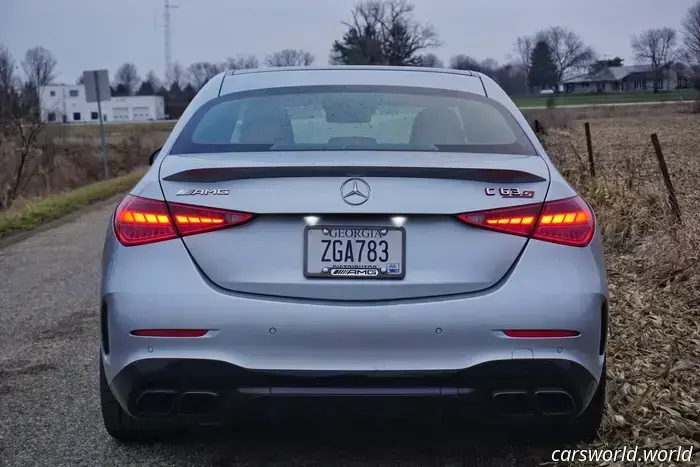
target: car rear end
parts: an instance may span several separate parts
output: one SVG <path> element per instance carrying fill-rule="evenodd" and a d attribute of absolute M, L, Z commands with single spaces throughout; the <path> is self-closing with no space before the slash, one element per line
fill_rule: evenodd
<path fill-rule="evenodd" d="M 201 90 L 174 130 L 148 174 L 119 205 L 106 239 L 102 283 L 102 347 L 105 378 L 122 408 L 133 418 L 202 421 L 251 400 L 334 397 L 447 399 L 472 402 L 493 418 L 525 415 L 572 418 L 582 414 L 594 395 L 603 371 L 607 310 L 607 289 L 601 243 L 591 209 L 558 174 L 515 106 L 493 81 L 478 74 L 385 68 L 342 68 L 239 72 L 218 76 Z"/>

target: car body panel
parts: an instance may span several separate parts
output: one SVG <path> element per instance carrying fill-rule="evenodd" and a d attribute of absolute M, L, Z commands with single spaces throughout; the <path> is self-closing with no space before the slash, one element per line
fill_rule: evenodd
<path fill-rule="evenodd" d="M 523 115 L 492 79 L 478 73 L 376 67 L 339 68 L 330 70 L 263 70 L 220 73 L 203 87 L 181 117 L 152 166 L 130 194 L 151 199 L 252 212 L 260 215 L 246 224 L 222 230 L 128 248 L 118 242 L 112 220 L 107 230 L 102 267 L 101 298 L 103 307 L 102 356 L 108 383 L 140 362 L 159 359 L 217 361 L 254 371 L 358 372 L 463 370 L 490 362 L 545 360 L 579 365 L 598 382 L 604 369 L 608 290 L 601 236 L 597 229 L 589 246 L 577 248 L 481 229 L 459 222 L 454 215 L 461 212 L 558 200 L 577 194 L 557 171 Z M 335 152 L 300 152 L 175 155 L 168 154 L 189 118 L 204 104 L 222 94 L 268 86 L 354 83 L 358 81 L 466 90 L 485 95 L 506 107 L 522 127 L 538 154 L 527 156 L 387 152 L 378 157 L 370 151 L 355 151 L 351 160 L 338 161 Z M 400 282 L 344 279 L 316 280 L 303 276 L 303 233 L 310 215 L 332 225 L 386 225 L 398 216 L 405 217 L 407 274 Z M 499 188 L 499 183 L 454 176 L 427 179 L 354 172 L 353 168 L 436 169 L 519 170 L 541 178 L 538 182 L 502 184 L 535 191 L 532 199 L 487 197 L 486 188 Z M 262 167 L 284 171 L 294 166 L 339 169 L 333 176 L 251 178 L 239 177 L 213 182 L 172 180 L 183 172 L 198 168 L 247 171 Z M 350 177 L 360 177 L 372 186 L 371 200 L 357 207 L 345 203 L 340 195 L 340 185 Z M 580 332 L 577 337 L 521 339 L 505 337 L 504 329 L 560 329 Z M 201 338 L 135 337 L 130 332 L 139 329 L 183 329 L 209 329 Z M 230 190 L 227 196 L 177 196 L 178 191 L 194 188 Z"/>

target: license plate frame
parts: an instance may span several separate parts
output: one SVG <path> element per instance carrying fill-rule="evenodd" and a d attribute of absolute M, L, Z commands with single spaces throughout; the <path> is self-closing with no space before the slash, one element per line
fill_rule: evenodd
<path fill-rule="evenodd" d="M 401 280 L 405 278 L 406 270 L 406 231 L 404 227 L 390 226 L 372 226 L 350 225 L 317 225 L 315 226 L 306 226 L 303 235 L 303 270 L 304 276 L 308 278 L 325 279 L 349 279 L 353 280 L 357 279 L 372 280 Z M 370 229 L 376 231 L 387 230 L 385 231 L 399 232 L 401 241 L 399 256 L 400 260 L 398 263 L 399 269 L 399 273 L 389 273 L 389 270 L 383 274 L 380 269 L 376 275 L 334 275 L 329 269 L 328 273 L 313 271 L 309 271 L 309 246 L 312 239 L 310 236 L 311 231 L 322 231 L 325 229 L 331 230 L 364 229 Z M 392 259 L 390 254 L 389 260 L 383 263 L 387 265 L 392 264 L 396 265 L 396 259 Z M 364 269 L 362 268 L 333 268 L 336 269 Z"/>

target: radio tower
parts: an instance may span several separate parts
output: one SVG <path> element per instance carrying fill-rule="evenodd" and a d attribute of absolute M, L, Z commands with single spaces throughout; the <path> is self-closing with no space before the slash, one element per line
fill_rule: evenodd
<path fill-rule="evenodd" d="M 164 0 L 164 33 L 165 39 L 164 43 L 165 51 L 165 71 L 164 75 L 165 81 L 168 81 L 168 76 L 171 70 L 172 64 L 171 35 L 171 15 L 170 10 L 178 7 L 170 3 L 170 0 Z"/>

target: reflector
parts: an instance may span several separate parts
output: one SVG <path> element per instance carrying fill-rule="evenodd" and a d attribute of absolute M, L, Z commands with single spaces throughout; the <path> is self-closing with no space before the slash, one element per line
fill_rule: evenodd
<path fill-rule="evenodd" d="M 569 330 L 503 330 L 504 334 L 509 337 L 518 338 L 552 338 L 575 337 L 581 334 L 577 331 Z"/>
<path fill-rule="evenodd" d="M 145 329 L 143 330 L 137 330 L 131 331 L 131 335 L 142 337 L 201 337 L 208 333 L 208 330 L 202 329 Z"/>

